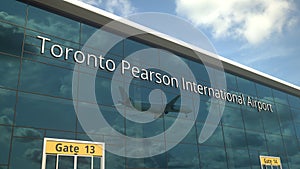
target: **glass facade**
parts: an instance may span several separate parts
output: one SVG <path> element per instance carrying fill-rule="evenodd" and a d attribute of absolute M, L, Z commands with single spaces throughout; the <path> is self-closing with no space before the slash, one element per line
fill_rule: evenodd
<path fill-rule="evenodd" d="M 74 109 L 72 93 L 72 83 L 73 69 L 75 64 L 72 59 L 55 58 L 51 55 L 50 46 L 58 43 L 61 47 L 80 50 L 88 39 L 99 28 L 14 0 L 5 0 L 0 7 L 0 75 L 0 169 L 40 169 L 41 165 L 43 146 L 43 138 L 48 137 L 79 140 L 90 140 L 89 136 L 82 127 L 77 117 Z M 187 136 L 183 139 L 173 148 L 165 152 L 152 157 L 138 158 L 123 157 L 106 151 L 106 169 L 160 168 L 217 169 L 223 168 L 234 169 L 260 169 L 259 155 L 265 155 L 276 156 L 280 157 L 284 169 L 292 169 L 300 167 L 300 98 L 292 94 L 287 93 L 239 76 L 225 72 L 228 90 L 234 93 L 241 93 L 262 100 L 273 105 L 273 112 L 261 111 L 241 105 L 226 102 L 222 119 L 212 136 L 202 144 L 197 141 L 207 116 L 211 98 L 202 94 L 197 116 L 187 118 L 188 122 L 194 123 Z M 178 113 L 170 112 L 159 118 L 149 123 L 136 123 L 121 115 L 116 108 L 111 93 L 112 73 L 106 70 L 98 70 L 95 81 L 97 101 L 87 100 L 83 97 L 76 98 L 78 102 L 87 105 L 98 105 L 104 117 L 113 129 L 127 136 L 137 138 L 145 138 L 157 135 L 167 130 L 178 117 Z M 130 97 L 148 103 L 148 96 L 153 89 L 160 89 L 164 91 L 168 102 L 178 95 L 179 89 L 169 87 L 135 78 L 131 82 L 129 89 Z M 125 38 L 107 52 L 105 45 L 99 50 L 108 53 L 103 57 L 113 59 L 118 64 L 127 56 L 137 51 L 153 47 L 142 42 L 131 38 Z M 209 85 L 210 81 L 205 68 L 202 64 L 191 59 L 182 58 L 193 73 L 198 83 Z M 113 140 L 107 139 L 106 135 L 101 133 L 88 133 L 97 136 L 99 142 L 118 147 L 118 136 Z M 41 36 L 52 39 L 46 45 L 44 55 L 40 51 L 41 40 L 36 37 Z M 109 41 L 119 36 L 113 33 L 105 32 L 107 38 L 103 42 Z M 152 53 L 160 57 L 167 57 L 158 49 Z M 165 145 L 172 144 L 175 140 L 164 139 Z M 146 65 L 142 60 L 136 60 L 136 65 Z M 158 59 L 157 64 L 165 64 Z M 212 68 L 208 68 L 214 72 L 219 71 Z M 54 159 L 50 159 L 49 167 Z M 190 101 L 196 101 L 191 96 Z M 80 73 L 85 73 L 83 69 Z"/>

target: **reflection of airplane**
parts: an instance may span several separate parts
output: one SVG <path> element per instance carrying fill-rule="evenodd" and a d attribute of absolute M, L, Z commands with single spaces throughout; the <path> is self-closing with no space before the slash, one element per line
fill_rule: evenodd
<path fill-rule="evenodd" d="M 163 111 L 162 108 L 164 107 L 160 104 L 151 104 L 147 102 L 137 101 L 131 99 L 127 94 L 124 89 L 120 87 L 119 89 L 121 94 L 122 101 L 121 102 L 120 100 L 118 105 L 122 105 L 127 107 L 131 107 L 131 105 L 136 109 L 140 111 L 148 111 L 153 113 L 154 115 L 155 113 L 155 117 L 162 117 L 163 114 L 161 113 L 167 114 L 170 112 L 175 112 L 187 114 L 192 112 L 192 111 L 189 107 L 185 106 L 175 105 L 176 101 L 180 98 L 180 95 L 175 96 L 165 107 Z M 150 108 L 151 106 L 151 110 Z"/>

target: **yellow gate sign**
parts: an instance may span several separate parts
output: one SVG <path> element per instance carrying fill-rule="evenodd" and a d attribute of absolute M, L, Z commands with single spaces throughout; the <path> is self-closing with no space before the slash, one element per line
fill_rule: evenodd
<path fill-rule="evenodd" d="M 97 156 L 103 156 L 103 145 L 99 144 L 90 143 L 85 142 L 81 142 L 75 141 L 77 142 L 66 140 L 59 140 L 61 141 L 55 140 L 46 140 L 45 145 L 46 143 L 46 149 L 45 147 L 46 153 L 47 154 L 57 154 L 74 155 L 78 155 Z"/>
<path fill-rule="evenodd" d="M 280 157 L 266 156 L 260 156 L 260 160 L 261 166 L 276 166 L 281 168 L 281 162 Z"/>
<path fill-rule="evenodd" d="M 62 158 L 60 157 L 67 156 L 72 157 L 73 159 L 73 164 L 74 162 L 72 169 L 77 169 L 77 167 L 82 167 L 82 163 L 78 162 L 78 158 L 85 158 L 90 159 L 90 163 L 91 169 L 93 169 L 93 165 L 98 163 L 93 159 L 100 159 L 99 163 L 100 169 L 105 169 L 105 144 L 101 142 L 84 141 L 80 140 L 56 139 L 58 138 L 44 138 L 43 153 L 42 164 L 41 169 L 46 169 L 47 163 L 47 158 L 51 156 L 56 158 L 56 163 L 55 165 L 56 169 L 58 169 L 61 162 L 64 162 Z"/>

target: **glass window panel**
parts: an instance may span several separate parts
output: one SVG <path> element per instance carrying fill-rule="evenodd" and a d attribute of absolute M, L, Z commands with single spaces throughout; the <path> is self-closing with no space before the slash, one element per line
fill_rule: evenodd
<path fill-rule="evenodd" d="M 245 134 L 244 130 L 228 127 L 223 126 L 225 142 L 227 147 L 238 148 L 242 148 L 246 146 L 247 145 L 246 143 Z"/>
<path fill-rule="evenodd" d="M 56 167 L 56 157 L 57 159 L 56 155 L 46 155 L 46 169 L 55 169 Z"/>
<path fill-rule="evenodd" d="M 105 154 L 105 162 L 106 164 L 105 169 L 125 169 L 125 158 L 123 157 L 118 156 L 106 151 Z M 108 164 L 110 165 L 107 165 Z"/>
<path fill-rule="evenodd" d="M 17 87 L 19 70 L 20 66 L 20 58 L 7 56 L 0 54 L 0 71 L 1 75 L 0 82 L 0 86 L 5 87 L 16 89 Z"/>
<path fill-rule="evenodd" d="M 127 161 L 127 167 L 130 168 L 167 168 L 167 163 L 166 154 L 164 153 L 156 156 L 154 156 L 147 158 L 140 158 L 136 159 L 132 158 L 127 158 L 126 163 Z"/>
<path fill-rule="evenodd" d="M 211 77 L 212 76 L 213 78 L 213 70 L 211 68 L 207 67 L 200 63 L 193 61 L 189 61 L 189 66 L 192 72 L 195 77 L 198 84 L 200 84 L 202 82 L 206 82 L 210 83 L 209 73 L 212 73 Z M 207 70 L 208 69 L 210 70 Z"/>
<path fill-rule="evenodd" d="M 10 162 L 10 168 L 13 169 L 26 168 L 35 169 L 39 169 L 41 168 L 42 156 L 43 144 L 43 140 L 39 140 L 28 138 L 13 138 L 13 142 L 11 155 Z"/>
<path fill-rule="evenodd" d="M 92 114 L 89 116 L 85 116 L 86 119 L 80 120 L 79 118 L 78 123 L 77 131 L 80 132 L 84 132 L 89 134 L 103 134 L 112 135 L 113 131 L 103 128 L 97 128 L 97 119 L 93 117 L 95 116 L 100 118 L 98 114 L 98 112 L 100 108 L 101 113 L 103 117 L 110 126 L 117 132 L 124 134 L 125 130 L 124 123 L 124 118 L 115 108 L 106 106 L 102 106 L 101 105 L 98 110 L 98 105 L 97 105 L 86 103 L 78 102 L 78 109 L 85 113 L 87 112 Z M 99 138 L 100 140 L 100 135 L 98 137 L 97 135 L 93 135 L 93 139 L 95 138 Z M 80 126 L 82 122 L 85 126 Z M 90 125 L 86 125 L 88 121 Z M 92 118 L 94 119 L 89 119 Z"/>
<path fill-rule="evenodd" d="M 289 104 L 292 108 L 293 107 L 300 109 L 300 98 L 292 95 L 288 95 L 288 98 Z"/>
<path fill-rule="evenodd" d="M 270 152 L 283 152 L 284 150 L 282 139 L 282 137 L 278 135 L 268 134 L 266 134 L 267 143 L 269 151 Z"/>
<path fill-rule="evenodd" d="M 300 153 L 298 149 L 298 152 L 290 154 L 287 155 L 288 160 L 288 164 L 291 169 L 298 168 L 300 167 Z"/>
<path fill-rule="evenodd" d="M 288 105 L 288 101 L 287 94 L 281 91 L 273 89 L 273 93 L 274 99 L 275 102 Z"/>
<path fill-rule="evenodd" d="M 268 100 L 273 101 L 273 98 L 272 89 L 266 86 L 256 83 L 257 95 L 259 98 Z"/>
<path fill-rule="evenodd" d="M 300 123 L 295 123 L 295 127 L 296 133 L 297 138 L 300 139 Z"/>
<path fill-rule="evenodd" d="M 280 125 L 277 115 L 276 110 L 273 110 L 275 111 L 271 113 L 267 112 L 262 113 L 263 121 L 265 132 L 270 133 L 276 134 L 280 134 L 281 133 L 280 130 Z"/>
<path fill-rule="evenodd" d="M 222 125 L 227 126 L 235 127 L 240 128 L 244 128 L 243 120 L 241 112 L 242 111 L 238 108 L 233 108 L 226 106 L 223 112 L 222 121 Z"/>
<path fill-rule="evenodd" d="M 222 130 L 222 126 L 218 126 L 212 135 L 203 143 L 201 144 L 207 145 L 221 146 L 220 147 L 224 146 L 223 134 Z M 200 123 L 195 124 L 197 125 L 197 134 L 199 135 L 197 135 L 199 138 L 201 131 L 202 133 L 203 126 L 203 125 L 204 124 Z M 208 128 L 212 128 L 213 126 L 210 124 L 208 123 L 206 124 Z M 198 138 L 197 139 L 198 141 Z"/>
<path fill-rule="evenodd" d="M 201 99 L 199 108 L 198 113 L 196 120 L 200 122 L 205 122 L 209 111 L 210 105 L 211 104 L 210 101 L 203 101 L 202 97 L 203 98 L 202 96 Z"/>
<path fill-rule="evenodd" d="M 14 136 L 22 137 L 37 138 L 43 138 L 44 136 L 44 130 L 37 129 L 31 128 L 15 127 L 14 130 Z"/>
<path fill-rule="evenodd" d="M 226 72 L 225 74 L 227 86 L 228 89 L 232 89 L 237 90 L 237 85 L 236 76 L 235 76 L 231 74 Z"/>
<path fill-rule="evenodd" d="M 92 159 L 91 157 L 82 157 L 78 156 L 77 161 L 77 169 L 91 169 L 91 165 Z M 93 168 L 96 169 L 100 169 L 98 168 Z"/>
<path fill-rule="evenodd" d="M 251 169 L 250 158 L 247 150 L 240 150 L 230 149 L 226 149 L 228 161 L 228 168 L 233 169 Z"/>
<path fill-rule="evenodd" d="M 28 15 L 28 20 L 27 27 L 31 29 L 35 30 L 55 36 L 75 42 L 79 43 L 80 26 L 79 22 L 74 21 L 65 17 L 60 16 L 35 7 L 29 6 Z"/>
<path fill-rule="evenodd" d="M 183 168 L 190 169 L 199 169 L 199 160 L 198 149 L 196 145 L 184 144 L 179 144 L 169 151 L 168 152 L 168 168 L 180 168 L 185 169 Z"/>
<path fill-rule="evenodd" d="M 200 160 L 201 169 L 226 169 L 227 167 L 227 161 L 225 152 L 223 148 L 208 146 L 199 146 Z"/>
<path fill-rule="evenodd" d="M 22 26 L 25 24 L 26 8 L 26 4 L 18 2 L 19 1 L 13 0 L 6 0 L 1 2 L 0 10 L 1 14 L 0 16 L 0 20 L 2 20 L 15 24 Z"/>
<path fill-rule="evenodd" d="M 251 96 L 256 96 L 256 90 L 254 82 L 247 80 L 243 78 L 237 77 L 237 84 L 240 92 Z"/>
<path fill-rule="evenodd" d="M 267 148 L 266 141 L 264 133 L 253 132 L 251 131 L 246 131 L 246 135 L 248 146 L 249 149 L 253 150 L 257 150 L 265 152 L 267 151 Z"/>
<path fill-rule="evenodd" d="M 72 156 L 64 156 L 62 155 L 58 157 L 58 169 L 74 169 L 74 157 Z"/>
<path fill-rule="evenodd" d="M 93 157 L 93 169 L 102 169 L 100 168 L 101 166 L 101 158 L 97 157 Z"/>
<path fill-rule="evenodd" d="M 8 164 L 8 160 L 10 148 L 11 137 L 12 127 L 4 126 L 0 126 L 0 131 L 1 135 L 0 140 L 0 158 L 1 156 L 0 160 L 0 164 Z"/>
<path fill-rule="evenodd" d="M 152 137 L 159 134 L 163 133 L 164 129 L 163 124 L 163 118 L 156 118 L 158 119 L 153 119 L 153 121 L 148 123 L 139 123 L 129 120 L 126 119 L 126 135 L 131 137 L 142 138 Z"/>
<path fill-rule="evenodd" d="M 276 107 L 277 111 L 280 121 L 280 123 L 282 135 L 289 136 L 295 136 L 295 131 L 293 123 L 292 115 L 288 106 L 276 103 Z"/>
<path fill-rule="evenodd" d="M 263 132 L 264 130 L 263 125 L 263 121 L 261 116 L 261 112 L 255 111 L 251 111 L 243 110 L 243 114 L 245 126 L 246 130 L 251 130 Z"/>
<path fill-rule="evenodd" d="M 21 82 L 20 89 L 25 91 L 36 92 L 40 93 L 54 96 L 58 96 L 68 98 L 72 98 L 72 71 L 56 67 L 38 63 L 27 60 L 24 60 L 22 65 Z"/>
<path fill-rule="evenodd" d="M 16 100 L 16 93 L 17 92 L 8 90 L 2 89 L 0 87 L 0 124 L 8 124 L 12 125 L 13 124 L 14 112 L 14 108 Z"/>
<path fill-rule="evenodd" d="M 290 109 L 292 113 L 293 119 L 295 122 L 300 123 L 300 109 L 296 109 L 292 108 Z"/>
<path fill-rule="evenodd" d="M 130 55 L 135 52 L 139 51 L 140 50 L 147 49 L 151 48 L 151 47 L 147 45 L 137 41 L 130 39 L 125 39 L 124 42 L 124 56 L 126 57 Z"/>
<path fill-rule="evenodd" d="M 0 38 L 0 52 L 2 52 L 14 55 L 19 56 L 21 55 L 23 38 L 24 34 L 24 29 L 16 26 L 0 22 L 0 33 L 1 31 Z"/>
<path fill-rule="evenodd" d="M 298 155 L 299 150 L 298 141 L 295 137 L 287 137 L 283 136 L 283 140 L 284 142 L 287 155 L 291 156 Z"/>
<path fill-rule="evenodd" d="M 194 122 L 195 121 L 188 120 L 172 117 L 166 117 L 165 115 L 165 130 L 168 130 L 175 122 L 177 119 L 176 125 L 181 124 L 183 128 L 184 126 Z M 182 141 L 182 142 L 187 143 L 196 144 L 198 139 L 196 135 L 196 133 L 195 126 L 192 126 L 190 130 Z M 166 141 L 172 142 L 174 138 L 172 137 L 166 137 Z"/>
<path fill-rule="evenodd" d="M 112 85 L 111 87 L 112 80 L 107 78 L 99 77 L 96 78 L 95 87 L 96 97 L 98 104 L 110 106 L 114 106 L 115 104 L 112 98 L 112 90 L 111 92 Z M 122 82 L 118 82 L 116 83 L 120 83 Z M 89 97 L 85 97 L 83 98 L 87 98 Z"/>
<path fill-rule="evenodd" d="M 261 167 L 260 160 L 259 156 L 264 155 L 264 156 L 268 156 L 269 155 L 267 151 L 265 152 L 257 150 L 249 150 L 250 159 L 251 163 L 252 169 L 260 169 Z"/>
<path fill-rule="evenodd" d="M 55 98 L 48 97 L 31 94 L 19 93 L 19 101 L 17 105 L 16 125 L 21 126 L 33 127 L 40 128 L 44 128 L 61 130 L 74 131 L 76 124 L 76 114 L 75 114 L 72 101 Z"/>
<path fill-rule="evenodd" d="M 123 40 L 124 38 L 115 34 L 102 30 L 104 29 L 99 28 L 95 28 L 95 27 L 84 24 L 82 24 L 81 27 L 81 44 L 85 46 L 93 49 L 97 49 L 99 54 L 109 53 L 117 55 L 120 57 L 123 57 Z"/>
<path fill-rule="evenodd" d="M 88 25 L 81 23 L 81 33 L 80 44 L 85 44 L 92 35 L 97 32 L 101 28 L 98 28 Z"/>
<path fill-rule="evenodd" d="M 50 130 L 46 130 L 46 134 L 45 135 L 46 137 L 55 138 L 71 139 L 73 139 L 74 141 L 75 137 L 75 133 L 71 132 L 66 132 L 56 131 Z"/>
<path fill-rule="evenodd" d="M 0 169 L 7 169 L 9 167 L 5 166 L 0 166 Z"/>

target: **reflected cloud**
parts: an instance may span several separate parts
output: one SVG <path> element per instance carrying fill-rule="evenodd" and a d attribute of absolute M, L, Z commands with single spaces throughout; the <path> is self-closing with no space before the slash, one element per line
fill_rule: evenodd
<path fill-rule="evenodd" d="M 31 149 L 27 149 L 24 154 L 24 155 L 26 158 L 27 159 L 33 162 L 37 163 L 41 163 L 42 151 L 42 150 L 38 148 L 35 148 Z"/>

